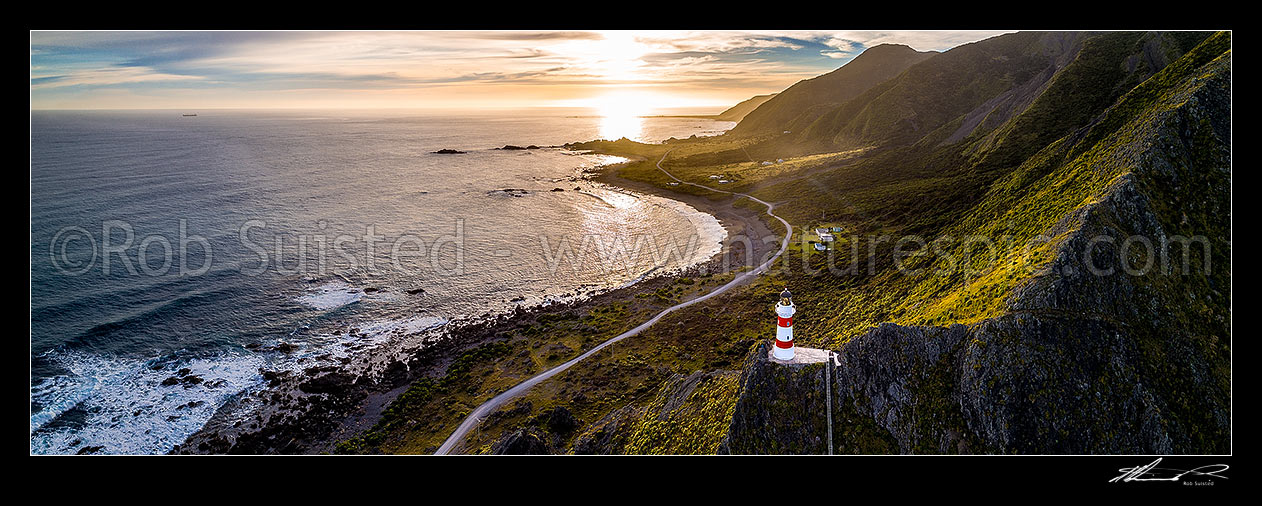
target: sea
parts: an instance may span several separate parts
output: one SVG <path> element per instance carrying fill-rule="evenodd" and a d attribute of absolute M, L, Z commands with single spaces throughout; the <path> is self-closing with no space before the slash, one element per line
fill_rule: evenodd
<path fill-rule="evenodd" d="M 684 117 L 605 117 L 586 109 L 539 108 L 477 112 L 365 111 L 188 111 L 32 111 L 30 169 L 30 396 L 31 454 L 162 454 L 180 444 L 228 400 L 265 384 L 260 372 L 321 353 L 365 353 L 402 335 L 440 328 L 453 320 L 506 313 L 516 308 L 581 298 L 696 265 L 720 251 L 726 232 L 715 218 L 677 201 L 605 186 L 590 180 L 588 171 L 625 159 L 558 148 L 568 142 L 625 137 L 642 142 L 721 134 L 735 123 Z"/>

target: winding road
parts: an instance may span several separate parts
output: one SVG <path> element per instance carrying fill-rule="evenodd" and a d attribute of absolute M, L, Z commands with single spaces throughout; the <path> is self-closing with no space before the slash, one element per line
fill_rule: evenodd
<path fill-rule="evenodd" d="M 787 249 L 792 235 L 792 227 L 787 221 L 774 214 L 774 204 L 768 203 L 747 194 L 720 190 L 699 184 L 683 181 L 666 171 L 661 165 L 669 154 L 669 149 L 656 164 L 657 168 L 676 182 L 697 187 L 711 191 L 745 197 L 766 206 L 768 215 L 782 223 L 786 231 L 779 250 L 769 260 L 752 270 L 737 276 L 731 281 L 704 295 L 665 309 L 644 323 L 602 343 L 574 358 L 528 379 L 504 392 L 490 399 L 471 412 L 434 454 L 448 455 L 484 417 L 514 398 L 523 394 L 534 386 L 567 369 L 607 347 L 622 340 L 639 334 L 659 321 L 668 314 L 719 295 L 734 287 L 739 285 L 766 271 Z"/>

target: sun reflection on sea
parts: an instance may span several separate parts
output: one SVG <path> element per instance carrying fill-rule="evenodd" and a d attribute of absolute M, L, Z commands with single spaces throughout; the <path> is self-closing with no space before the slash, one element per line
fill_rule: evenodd
<path fill-rule="evenodd" d="M 647 105 L 642 97 L 624 94 L 612 94 L 600 98 L 596 106 L 598 113 L 601 117 L 600 130 L 600 137 L 609 140 L 617 140 L 624 137 L 636 141 L 641 141 L 643 133 L 643 117 L 650 112 L 651 107 Z"/>
<path fill-rule="evenodd" d="M 644 130 L 644 120 L 639 116 L 601 116 L 601 139 L 616 140 L 624 138 L 635 140 L 640 140 L 640 135 Z"/>
<path fill-rule="evenodd" d="M 600 137 L 609 140 L 617 140 L 624 137 L 633 140 L 639 140 L 643 132 L 643 120 L 639 115 L 633 114 L 602 114 L 600 128 Z"/>

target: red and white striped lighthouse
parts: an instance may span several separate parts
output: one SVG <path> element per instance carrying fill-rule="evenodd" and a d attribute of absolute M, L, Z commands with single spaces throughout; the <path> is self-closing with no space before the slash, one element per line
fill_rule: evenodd
<path fill-rule="evenodd" d="M 791 294 L 786 287 L 781 294 L 781 299 L 774 309 L 777 315 L 777 330 L 773 355 L 776 359 L 788 361 L 793 359 L 795 355 L 793 342 L 792 317 L 795 313 L 795 307 L 791 299 Z"/>

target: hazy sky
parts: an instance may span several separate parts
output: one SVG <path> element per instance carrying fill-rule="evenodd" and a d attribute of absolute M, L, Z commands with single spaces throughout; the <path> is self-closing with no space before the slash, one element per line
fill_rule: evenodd
<path fill-rule="evenodd" d="M 920 50 L 942 50 L 1002 33 L 973 31 L 929 32 L 838 31 L 834 32 L 478 31 L 422 32 L 175 32 L 30 32 L 31 109 L 240 108 L 440 108 L 621 105 L 638 108 L 684 106 L 724 107 L 754 95 L 779 91 L 797 81 L 833 70 L 874 44 L 899 42 Z"/>

